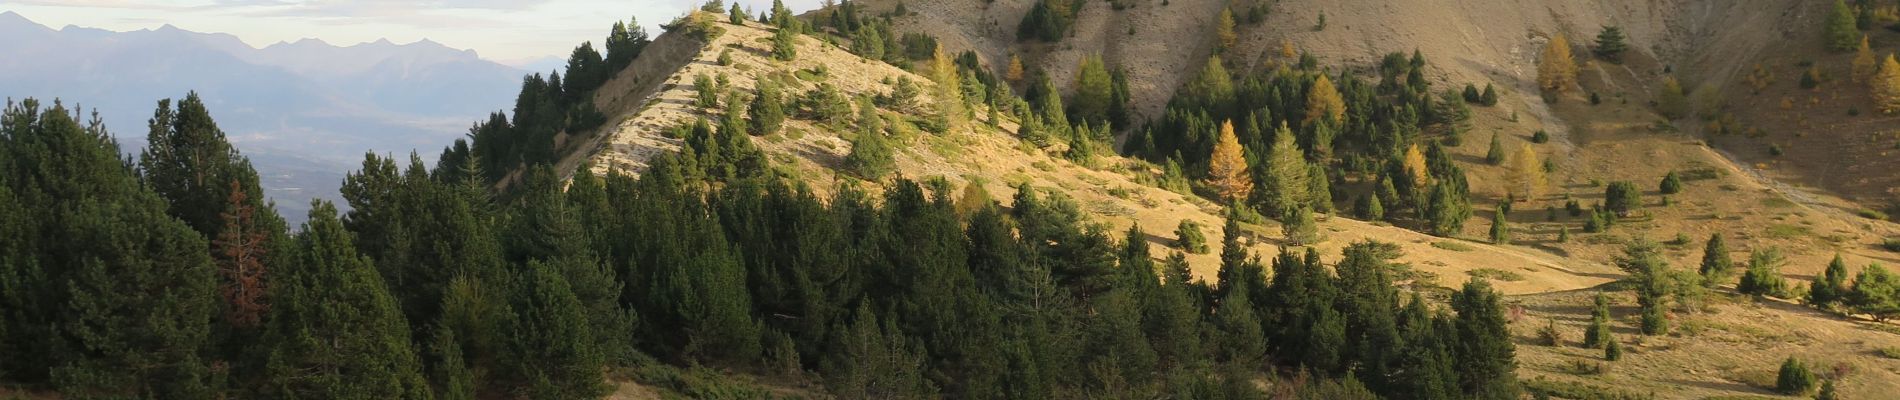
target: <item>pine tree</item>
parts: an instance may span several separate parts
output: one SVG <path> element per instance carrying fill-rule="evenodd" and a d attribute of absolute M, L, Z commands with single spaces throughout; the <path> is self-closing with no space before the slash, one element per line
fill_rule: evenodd
<path fill-rule="evenodd" d="M 1515 398 L 1517 389 L 1513 359 L 1515 351 L 1508 325 L 1504 318 L 1498 295 L 1483 278 L 1473 278 L 1464 285 L 1462 290 L 1453 294 L 1451 304 L 1457 315 L 1454 323 L 1457 339 L 1452 342 L 1455 371 L 1459 371 L 1459 386 L 1467 396 L 1482 398 Z"/>
<path fill-rule="evenodd" d="M 1651 241 L 1640 239 L 1625 247 L 1624 254 L 1616 259 L 1616 265 L 1631 276 L 1641 312 L 1641 331 L 1646 335 L 1658 335 L 1665 334 L 1669 328 L 1666 313 L 1667 297 L 1673 285 L 1668 263 L 1662 256 L 1658 245 Z"/>
<path fill-rule="evenodd" d="M 1491 138 L 1485 158 L 1486 163 L 1492 165 L 1501 165 L 1505 160 L 1505 152 L 1498 135 L 1494 133 Z"/>
<path fill-rule="evenodd" d="M 781 61 L 794 61 L 797 57 L 797 34 L 791 29 L 784 27 L 777 28 L 772 37 L 772 55 L 774 59 Z"/>
<path fill-rule="evenodd" d="M 1320 74 L 1314 81 L 1307 95 L 1305 116 L 1302 123 L 1310 125 L 1316 121 L 1323 121 L 1334 124 L 1343 122 L 1346 111 L 1346 105 L 1337 89 L 1326 75 Z"/>
<path fill-rule="evenodd" d="M 1609 309 L 1609 300 L 1607 294 L 1599 293 L 1594 296 L 1594 304 L 1590 324 L 1585 332 L 1584 347 L 1595 348 L 1603 347 L 1614 342 L 1610 325 L 1612 320 Z"/>
<path fill-rule="evenodd" d="M 1815 397 L 1815 400 L 1843 400 L 1841 396 L 1837 392 L 1835 385 L 1837 378 L 1823 381 Z"/>
<path fill-rule="evenodd" d="M 1871 92 L 1877 109 L 1886 114 L 1900 113 L 1900 61 L 1896 61 L 1895 57 L 1890 53 L 1881 63 L 1878 71 L 1869 82 Z"/>
<path fill-rule="evenodd" d="M 1480 96 L 1480 103 L 1486 106 L 1496 106 L 1499 101 L 1499 96 L 1493 84 L 1487 83 Z"/>
<path fill-rule="evenodd" d="M 1852 70 L 1851 71 L 1851 79 L 1856 82 L 1865 82 L 1869 79 L 1874 76 L 1880 66 L 1879 61 L 1872 52 L 1869 45 L 1869 40 L 1866 35 L 1862 35 L 1857 48 L 1855 57 L 1851 61 Z"/>
<path fill-rule="evenodd" d="M 786 117 L 785 104 L 779 88 L 778 84 L 768 79 L 761 79 L 757 85 L 757 93 L 754 97 L 752 105 L 748 109 L 750 114 L 751 134 L 760 135 L 769 135 L 776 134 L 781 128 Z"/>
<path fill-rule="evenodd" d="M 510 305 L 516 312 L 511 329 L 508 350 L 509 359 L 502 361 L 511 378 L 517 380 L 522 393 L 530 398 L 591 398 L 603 395 L 609 390 L 604 379 L 604 355 L 595 346 L 584 306 L 572 290 L 557 266 L 535 260 L 529 262 L 514 289 Z"/>
<path fill-rule="evenodd" d="M 1550 40 L 1546 45 L 1539 60 L 1538 71 L 1538 79 L 1540 88 L 1548 91 L 1560 93 L 1568 91 L 1572 87 L 1576 85 L 1577 66 L 1567 39 L 1561 34 L 1552 35 Z"/>
<path fill-rule="evenodd" d="M 1786 395 L 1796 395 L 1808 392 L 1815 387 L 1817 378 L 1801 361 L 1791 356 L 1784 361 L 1779 370 L 1776 383 L 1776 391 Z"/>
<path fill-rule="evenodd" d="M 0 121 L 0 207 L 0 270 L 0 309 L 5 309 L 0 347 L 9 378 L 53 387 L 70 398 L 211 398 L 211 370 L 201 355 L 210 349 L 210 325 L 217 309 L 216 276 L 207 241 L 186 222 L 167 214 L 168 200 L 154 191 L 157 182 L 142 181 L 130 171 L 117 143 L 96 118 L 82 125 L 61 103 L 43 110 L 35 99 L 8 104 Z M 225 180 L 198 190 L 221 191 Z M 213 204 L 210 214 L 224 209 Z"/>
<path fill-rule="evenodd" d="M 1900 281 L 1879 264 L 1872 264 L 1863 269 L 1856 277 L 1855 281 L 1847 296 L 1847 306 L 1856 312 L 1870 315 L 1877 321 L 1885 321 L 1900 315 Z"/>
<path fill-rule="evenodd" d="M 1492 244 L 1505 245 L 1510 244 L 1511 238 L 1511 234 L 1508 219 L 1502 208 L 1498 208 L 1494 214 L 1492 225 L 1490 232 L 1490 240 Z"/>
<path fill-rule="evenodd" d="M 1821 275 L 1815 277 L 1809 287 L 1808 304 L 1824 309 L 1840 302 L 1846 297 L 1848 290 L 1845 281 L 1847 277 L 1846 265 L 1841 255 L 1837 253 Z"/>
<path fill-rule="evenodd" d="M 1604 357 L 1606 361 L 1618 361 L 1622 356 L 1623 351 L 1619 341 L 1613 337 L 1608 337 L 1606 340 L 1608 344 L 1604 345 L 1605 353 Z"/>
<path fill-rule="evenodd" d="M 1530 144 L 1522 144 L 1518 152 L 1510 159 L 1512 167 L 1507 180 L 1511 183 L 1510 194 L 1521 195 L 1519 198 L 1530 200 L 1535 200 L 1542 196 L 1548 184 L 1539 156 Z"/>
<path fill-rule="evenodd" d="M 1369 221 L 1376 221 L 1384 219 L 1385 215 L 1385 211 L 1378 196 L 1369 194 L 1361 197 L 1355 205 L 1355 215 L 1364 220 Z"/>
<path fill-rule="evenodd" d="M 1737 285 L 1737 292 L 1744 294 L 1759 296 L 1783 296 L 1787 290 L 1785 279 L 1780 274 L 1779 269 L 1785 261 L 1778 249 L 1768 248 L 1755 250 L 1751 253 L 1749 265 Z"/>
<path fill-rule="evenodd" d="M 1294 245 L 1307 245 L 1316 244 L 1322 239 L 1311 210 L 1306 205 L 1291 207 L 1282 218 L 1282 230 L 1287 240 Z"/>
<path fill-rule="evenodd" d="M 1658 90 L 1656 101 L 1658 110 L 1663 116 L 1673 119 L 1687 117 L 1689 110 L 1688 100 L 1680 84 L 1674 76 L 1665 76 L 1663 81 Z"/>
<path fill-rule="evenodd" d="M 238 182 L 233 181 L 223 217 L 225 222 L 212 243 L 221 278 L 220 293 L 226 304 L 226 318 L 234 327 L 243 328 L 256 326 L 268 309 L 266 271 L 263 261 L 270 251 L 265 246 L 270 234 L 256 227 L 255 210 L 248 202 L 248 197 Z"/>
<path fill-rule="evenodd" d="M 1626 51 L 1628 47 L 1620 27 L 1614 26 L 1604 26 L 1596 38 L 1596 45 L 1595 52 L 1598 57 L 1615 62 L 1620 62 L 1622 54 Z"/>
<path fill-rule="evenodd" d="M 841 399 L 920 399 L 933 397 L 936 390 L 925 376 L 928 366 L 922 350 L 900 331 L 891 320 L 881 321 L 868 303 L 862 301 L 850 325 L 836 329 L 830 347 L 838 350 L 830 352 L 823 364 L 826 388 Z"/>
<path fill-rule="evenodd" d="M 1663 178 L 1659 184 L 1659 193 L 1666 195 L 1679 194 L 1682 189 L 1682 181 L 1677 171 L 1671 170 Z"/>
<path fill-rule="evenodd" d="M 283 398 L 386 398 L 429 399 L 431 390 L 422 375 L 420 363 L 409 339 L 409 328 L 382 278 L 367 258 L 358 254 L 352 238 L 337 218 L 335 206 L 317 200 L 300 235 L 296 238 L 295 261 L 278 266 L 271 290 L 276 301 L 263 339 L 269 349 L 265 369 L 267 397 Z"/>
<path fill-rule="evenodd" d="M 1625 216 L 1631 211 L 1641 207 L 1641 193 L 1632 182 L 1624 181 L 1615 181 L 1606 186 L 1604 208 L 1621 216 Z"/>
<path fill-rule="evenodd" d="M 1726 280 L 1734 263 L 1728 253 L 1724 238 L 1720 232 L 1711 235 L 1706 244 L 1702 261 L 1700 265 L 1699 273 L 1705 286 L 1713 287 Z"/>
<path fill-rule="evenodd" d="M 1842 0 L 1836 0 L 1825 21 L 1823 39 L 1827 49 L 1831 51 L 1842 52 L 1852 50 L 1856 47 L 1855 39 L 1861 35 L 1856 26 L 1856 18 L 1853 10 Z"/>
<path fill-rule="evenodd" d="M 895 162 L 892 149 L 884 136 L 881 117 L 876 107 L 868 97 L 861 97 L 859 101 L 860 114 L 859 119 L 859 131 L 853 141 L 851 151 L 844 159 L 846 169 L 859 177 L 872 181 L 880 180 L 895 169 Z"/>
<path fill-rule="evenodd" d="M 744 25 L 748 19 L 748 15 L 741 8 L 739 4 L 736 2 L 731 5 L 728 13 L 729 23 L 736 25 Z"/>
<path fill-rule="evenodd" d="M 1217 50 L 1224 51 L 1233 47 L 1237 41 L 1236 22 L 1230 8 L 1223 8 L 1217 19 L 1216 32 Z"/>
<path fill-rule="evenodd" d="M 1240 204 L 1253 189 L 1254 185 L 1247 170 L 1247 162 L 1242 154 L 1242 149 L 1235 134 L 1232 121 L 1222 123 L 1220 134 L 1209 158 L 1209 170 L 1205 183 L 1214 189 L 1221 198 L 1231 204 Z"/>

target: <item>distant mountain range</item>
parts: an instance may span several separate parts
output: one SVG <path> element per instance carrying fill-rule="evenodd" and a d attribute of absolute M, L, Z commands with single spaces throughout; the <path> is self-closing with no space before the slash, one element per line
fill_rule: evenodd
<path fill-rule="evenodd" d="M 228 34 L 191 32 L 168 25 L 155 29 L 121 32 L 72 26 L 54 30 L 9 11 L 0 15 L 0 63 L 0 96 L 15 98 L 61 99 L 68 105 L 98 111 L 129 154 L 143 147 L 149 119 L 159 99 L 181 97 L 196 90 L 210 107 L 221 128 L 253 162 L 264 179 L 263 184 L 287 219 L 301 221 L 312 198 L 334 199 L 344 173 L 357 167 L 365 151 L 400 155 L 416 150 L 432 163 L 437 152 L 487 113 L 510 108 L 525 70 L 482 59 L 474 51 L 454 49 L 428 40 L 398 45 L 385 40 L 342 47 L 310 39 L 255 48 Z M 551 65 L 543 60 L 524 60 L 521 65 L 539 70 Z"/>

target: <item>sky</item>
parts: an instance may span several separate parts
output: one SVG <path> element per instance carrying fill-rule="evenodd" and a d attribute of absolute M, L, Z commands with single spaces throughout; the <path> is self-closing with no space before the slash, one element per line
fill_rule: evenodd
<path fill-rule="evenodd" d="M 14 11 L 34 21 L 57 29 L 69 25 L 120 31 L 151 29 L 167 24 L 191 31 L 234 34 L 255 48 L 312 37 L 341 46 L 387 39 L 400 44 L 429 39 L 454 48 L 476 50 L 483 58 L 515 65 L 551 56 L 564 58 L 579 42 L 592 40 L 598 46 L 614 22 L 636 17 L 652 37 L 662 33 L 658 27 L 704 2 L 697 0 L 0 0 L 0 12 Z M 786 0 L 787 7 L 800 12 L 815 8 L 821 0 Z M 740 5 L 767 11 L 772 0 L 737 0 Z"/>

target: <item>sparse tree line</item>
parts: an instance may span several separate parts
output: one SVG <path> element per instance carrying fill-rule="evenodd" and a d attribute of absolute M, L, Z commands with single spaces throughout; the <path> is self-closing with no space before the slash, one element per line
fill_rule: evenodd
<path fill-rule="evenodd" d="M 1176 180 L 1199 179 L 1206 194 L 1235 206 L 1239 214 L 1280 218 L 1302 242 L 1313 240 L 1305 221 L 1311 213 L 1333 212 L 1342 201 L 1360 218 L 1411 222 L 1423 230 L 1446 236 L 1457 234 L 1471 214 L 1468 180 L 1443 147 L 1459 145 L 1469 110 L 1460 92 L 1433 93 L 1424 71 L 1427 65 L 1422 55 L 1414 52 L 1409 58 L 1399 53 L 1388 54 L 1379 65 L 1377 81 L 1368 81 L 1349 73 L 1329 75 L 1308 62 L 1268 69 L 1242 77 L 1231 76 L 1221 58 L 1212 58 L 1195 78 L 1186 83 L 1161 116 L 1137 130 L 1124 147 L 1126 154 L 1161 164 Z M 1476 94 L 1472 102 L 1484 103 L 1484 94 Z"/>

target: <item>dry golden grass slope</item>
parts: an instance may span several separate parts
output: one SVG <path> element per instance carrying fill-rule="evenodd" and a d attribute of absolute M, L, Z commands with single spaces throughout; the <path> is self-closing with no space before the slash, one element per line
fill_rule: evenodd
<path fill-rule="evenodd" d="M 707 43 L 674 34 L 662 35 L 653 46 L 663 50 L 650 60 L 645 55 L 595 98 L 602 108 L 615 111 L 604 134 L 574 139 L 573 148 L 582 149 L 563 162 L 572 168 L 590 162 L 594 174 L 615 170 L 637 174 L 653 155 L 677 150 L 681 142 L 660 135 L 662 128 L 712 114 L 693 105 L 693 76 L 726 74 L 733 87 L 748 90 L 759 77 L 805 72 L 788 93 L 804 93 L 822 82 L 835 85 L 848 94 L 889 92 L 885 79 L 905 76 L 929 86 L 927 79 L 881 63 L 868 62 L 813 37 L 800 37 L 797 59 L 786 63 L 768 58 L 770 32 L 762 26 L 719 24 L 726 32 Z M 1090 168 L 1026 147 L 1013 133 L 1016 123 L 976 121 L 972 130 L 933 136 L 902 123 L 897 130 L 899 176 L 918 180 L 942 177 L 959 189 L 979 177 L 993 197 L 1006 204 L 1022 183 L 1068 195 L 1106 229 L 1115 234 L 1137 223 L 1145 228 L 1157 254 L 1168 254 L 1175 226 L 1182 220 L 1198 220 L 1211 238 L 1219 238 L 1220 209 L 1209 202 L 1139 183 L 1159 172 L 1153 165 L 1113 156 L 1099 157 Z M 1464 281 L 1469 270 L 1487 268 L 1516 270 L 1525 278 L 1499 284 L 1508 293 L 1529 293 L 1590 287 L 1610 281 L 1613 269 L 1602 263 L 1570 259 L 1532 249 L 1467 242 L 1451 251 L 1432 244 L 1460 240 L 1435 238 L 1403 229 L 1340 218 L 1330 218 L 1322 224 L 1328 240 L 1318 246 L 1330 257 L 1337 257 L 1338 249 L 1351 241 L 1371 239 L 1400 243 L 1415 269 L 1437 278 L 1433 284 L 1452 286 Z M 867 183 L 836 172 L 850 147 L 849 132 L 836 132 L 806 120 L 790 120 L 780 134 L 752 138 L 776 164 L 822 192 L 845 182 Z M 1281 236 L 1277 226 L 1248 226 L 1250 251 L 1269 256 L 1277 251 Z M 1218 267 L 1216 252 L 1188 257 L 1197 275 L 1210 279 Z M 720 66 L 716 58 L 730 48 L 734 63 Z M 811 72 L 822 66 L 827 70 L 822 76 Z"/>

